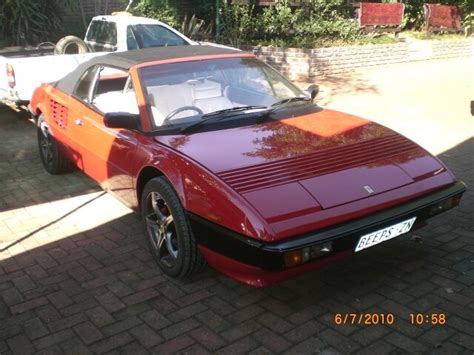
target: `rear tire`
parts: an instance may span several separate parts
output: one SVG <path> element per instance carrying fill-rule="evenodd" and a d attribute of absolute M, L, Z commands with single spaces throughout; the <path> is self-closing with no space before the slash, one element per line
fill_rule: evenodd
<path fill-rule="evenodd" d="M 50 133 L 48 124 L 45 120 L 43 115 L 40 115 L 37 122 L 37 130 L 39 153 L 43 166 L 47 172 L 54 175 L 63 173 L 69 170 L 70 166 L 70 163 L 61 151 L 58 143 Z"/>
<path fill-rule="evenodd" d="M 150 250 L 155 260 L 160 268 L 166 275 L 177 278 L 181 278 L 189 276 L 201 270 L 205 264 L 204 259 L 198 250 L 196 241 L 190 227 L 188 219 L 179 199 L 169 182 L 163 177 L 157 177 L 152 179 L 145 185 L 141 200 L 141 210 L 143 222 L 147 233 L 147 238 Z"/>
<path fill-rule="evenodd" d="M 54 51 L 55 54 L 80 54 L 89 52 L 89 49 L 87 45 L 83 40 L 78 37 L 70 35 L 71 36 L 66 36 L 62 38 L 56 43 Z M 72 51 L 72 49 L 76 49 Z"/>

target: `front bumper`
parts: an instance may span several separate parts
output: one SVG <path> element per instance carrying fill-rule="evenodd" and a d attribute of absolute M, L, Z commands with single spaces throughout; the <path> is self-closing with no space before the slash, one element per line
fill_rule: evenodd
<path fill-rule="evenodd" d="M 231 263 L 235 267 L 251 270 L 258 270 L 265 273 L 295 274 L 295 270 L 288 272 L 290 270 L 285 262 L 285 255 L 290 252 L 304 248 L 320 245 L 332 241 L 332 249 L 330 253 L 321 258 L 314 259 L 305 264 L 294 267 L 302 272 L 347 255 L 352 254 L 358 240 L 362 236 L 416 216 L 416 222 L 412 230 L 422 226 L 425 220 L 454 206 L 445 209 L 437 208 L 454 197 L 461 197 L 466 189 L 465 184 L 459 181 L 450 186 L 403 204 L 348 222 L 274 243 L 268 243 L 249 238 L 210 222 L 189 212 L 191 226 L 201 250 L 208 260 L 213 260 L 209 263 L 219 269 L 230 270 L 229 265 L 215 265 L 225 263 Z M 230 275 L 226 272 L 229 276 L 240 279 L 234 275 Z M 239 280 L 247 283 L 251 283 L 241 279 Z M 258 283 L 253 286 L 263 286 Z"/>

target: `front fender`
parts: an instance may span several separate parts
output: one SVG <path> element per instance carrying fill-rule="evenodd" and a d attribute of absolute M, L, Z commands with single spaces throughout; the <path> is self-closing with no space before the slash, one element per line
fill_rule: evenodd
<path fill-rule="evenodd" d="M 236 192 L 216 176 L 202 166 L 176 151 L 155 142 L 155 144 L 150 143 L 146 150 L 141 150 L 138 156 L 146 157 L 140 171 L 147 167 L 153 167 L 160 171 L 170 182 L 178 195 L 184 208 L 188 211 L 205 219 L 241 234 L 256 239 L 270 241 L 274 239 L 274 233 L 270 227 L 253 207 Z"/>

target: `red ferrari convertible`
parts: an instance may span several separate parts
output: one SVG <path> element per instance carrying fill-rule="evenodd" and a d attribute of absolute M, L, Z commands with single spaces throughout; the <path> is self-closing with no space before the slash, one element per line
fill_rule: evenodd
<path fill-rule="evenodd" d="M 198 270 L 206 262 L 228 276 L 252 286 L 266 286 L 387 241 L 423 225 L 426 219 L 458 205 L 465 188 L 441 162 L 413 142 L 389 129 L 362 118 L 321 108 L 313 102 L 317 86 L 301 91 L 277 72 L 248 53 L 210 47 L 189 47 L 156 48 L 102 55 L 83 64 L 59 81 L 43 85 L 35 91 L 29 108 L 37 120 L 40 155 L 45 169 L 52 174 L 63 172 L 71 165 L 76 166 L 133 209 L 141 213 L 150 248 L 156 261 L 165 274 L 175 277 L 187 276 Z"/>

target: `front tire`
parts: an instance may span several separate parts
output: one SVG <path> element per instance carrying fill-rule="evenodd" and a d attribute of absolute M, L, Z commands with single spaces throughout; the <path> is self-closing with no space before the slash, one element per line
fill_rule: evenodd
<path fill-rule="evenodd" d="M 47 123 L 45 120 L 43 115 L 40 115 L 37 122 L 37 133 L 38 141 L 39 153 L 43 166 L 47 172 L 54 175 L 63 173 L 69 170 L 69 163 L 67 159 L 61 151 L 58 143 L 51 134 Z"/>
<path fill-rule="evenodd" d="M 163 177 L 157 177 L 149 181 L 145 186 L 141 199 L 141 210 L 143 222 L 147 233 L 147 238 L 150 250 L 154 258 L 158 265 L 165 274 L 172 277 L 180 278 L 190 276 L 200 270 L 204 264 L 204 259 L 197 249 L 197 244 L 189 224 L 188 219 L 178 197 L 169 182 Z"/>

